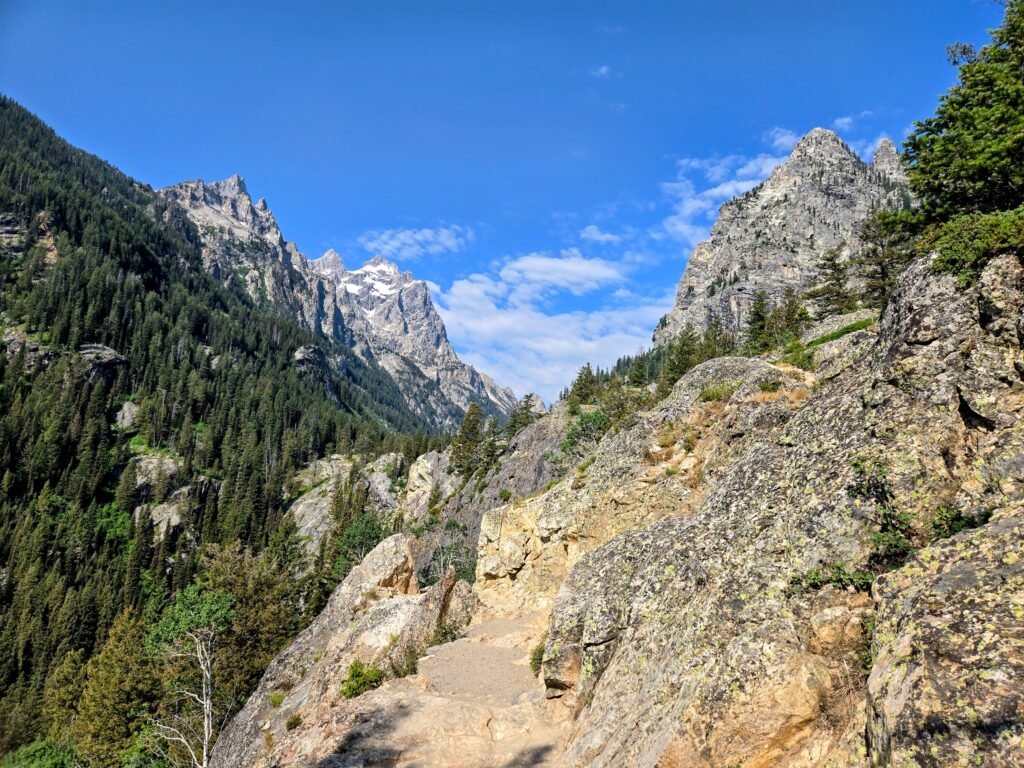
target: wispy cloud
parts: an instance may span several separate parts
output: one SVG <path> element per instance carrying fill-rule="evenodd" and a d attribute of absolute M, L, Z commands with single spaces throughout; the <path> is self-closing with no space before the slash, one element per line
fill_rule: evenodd
<path fill-rule="evenodd" d="M 718 209 L 723 202 L 750 190 L 770 175 L 774 168 L 785 161 L 786 155 L 763 153 L 753 156 L 735 154 L 719 157 L 693 157 L 680 159 L 677 164 L 677 179 L 661 184 L 662 193 L 671 201 L 673 212 L 661 222 L 661 232 L 654 232 L 655 237 L 666 236 L 676 239 L 691 247 L 707 238 Z M 797 135 L 787 131 L 791 136 L 782 137 L 770 131 L 765 138 L 775 150 L 781 147 L 792 148 L 798 139 Z"/>
<path fill-rule="evenodd" d="M 616 244 L 622 241 L 623 237 L 619 235 L 602 231 L 597 225 L 592 224 L 585 227 L 579 234 L 580 238 L 587 242 L 599 244 Z"/>
<path fill-rule="evenodd" d="M 604 64 L 594 68 L 589 71 L 589 75 L 594 78 L 601 79 L 608 79 L 612 74 L 612 70 L 610 66 L 606 64 Z"/>
<path fill-rule="evenodd" d="M 774 150 L 778 152 L 788 152 L 793 149 L 800 137 L 797 133 L 789 129 L 775 126 L 767 131 L 765 137 L 767 141 Z"/>
<path fill-rule="evenodd" d="M 435 256 L 458 253 L 466 248 L 475 239 L 471 228 L 455 225 L 432 228 L 391 229 L 367 232 L 358 237 L 358 242 L 368 252 L 381 255 L 388 259 L 410 261 L 426 256 Z"/>
<path fill-rule="evenodd" d="M 856 123 L 865 120 L 874 116 L 873 110 L 863 110 L 855 114 L 841 116 L 834 119 L 831 125 L 834 130 L 841 132 L 846 132 L 852 129 Z"/>

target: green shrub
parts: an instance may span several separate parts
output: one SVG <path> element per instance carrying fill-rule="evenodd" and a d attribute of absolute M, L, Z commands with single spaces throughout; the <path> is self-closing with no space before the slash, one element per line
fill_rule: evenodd
<path fill-rule="evenodd" d="M 939 540 L 948 538 L 964 530 L 976 527 L 986 521 L 985 519 L 978 520 L 964 516 L 961 506 L 954 504 L 941 505 L 937 510 L 934 518 L 929 524 L 932 530 L 932 540 Z"/>
<path fill-rule="evenodd" d="M 737 382 L 719 382 L 705 387 L 701 390 L 699 398 L 703 402 L 711 402 L 729 399 L 738 389 L 741 383 Z"/>
<path fill-rule="evenodd" d="M 582 412 L 573 420 L 561 445 L 563 453 L 573 453 L 579 446 L 591 443 L 596 443 L 610 427 L 610 419 L 601 409 L 587 412 Z"/>
<path fill-rule="evenodd" d="M 499 496 L 502 502 L 507 502 L 512 498 L 512 493 L 508 488 L 504 488 L 500 491 Z"/>
<path fill-rule="evenodd" d="M 775 379 L 773 380 L 762 380 L 759 384 L 759 390 L 764 393 L 773 393 L 779 391 L 782 384 L 781 380 Z"/>
<path fill-rule="evenodd" d="M 531 652 L 529 661 L 531 670 L 535 675 L 540 672 L 543 662 L 546 639 L 546 635 L 533 649 Z"/>
<path fill-rule="evenodd" d="M 384 680 L 384 672 L 375 666 L 364 664 L 360 659 L 355 659 L 350 663 L 347 679 L 342 683 L 341 694 L 346 698 L 354 698 L 381 685 Z"/>
<path fill-rule="evenodd" d="M 286 692 L 279 690 L 275 690 L 270 693 L 269 700 L 272 707 L 276 708 L 280 707 L 286 697 Z"/>
<path fill-rule="evenodd" d="M 843 337 L 849 334 L 869 327 L 876 322 L 875 318 L 868 318 L 843 326 L 836 330 L 822 336 L 816 338 L 807 343 L 806 347 L 810 349 Z"/>
<path fill-rule="evenodd" d="M 1005 252 L 1017 252 L 1024 247 L 1024 205 L 1013 210 L 990 213 L 973 213 L 957 216 L 942 224 L 934 226 L 922 239 L 918 247 L 923 251 L 938 250 L 938 255 L 931 265 L 933 271 L 954 274 L 962 288 L 973 284 L 990 259 Z"/>
<path fill-rule="evenodd" d="M 913 532 L 911 517 L 895 507 L 895 498 L 889 483 L 887 466 L 880 462 L 858 458 L 853 463 L 854 479 L 846 489 L 849 497 L 871 503 L 874 507 L 873 521 L 879 526 L 879 530 L 871 534 L 870 539 L 873 551 L 872 558 L 874 565 L 886 568 L 900 565 L 914 548 L 909 538 Z"/>
<path fill-rule="evenodd" d="M 286 731 L 291 731 L 298 727 L 302 722 L 302 717 L 298 713 L 294 713 L 288 717 L 285 723 L 285 727 Z"/>
<path fill-rule="evenodd" d="M 787 596 L 792 596 L 820 589 L 828 584 L 840 589 L 845 589 L 852 587 L 858 591 L 869 591 L 874 580 L 874 575 L 869 572 L 854 569 L 842 563 L 838 563 L 817 568 L 813 568 L 801 574 L 793 575 L 786 589 Z"/>
<path fill-rule="evenodd" d="M 6 754 L 0 760 L 0 768 L 74 768 L 81 763 L 69 748 L 49 741 L 35 741 Z"/>
<path fill-rule="evenodd" d="M 808 371 L 813 371 L 815 366 L 814 359 L 814 350 L 811 348 L 802 344 L 799 340 L 792 340 L 784 349 L 783 360 L 793 366 Z"/>

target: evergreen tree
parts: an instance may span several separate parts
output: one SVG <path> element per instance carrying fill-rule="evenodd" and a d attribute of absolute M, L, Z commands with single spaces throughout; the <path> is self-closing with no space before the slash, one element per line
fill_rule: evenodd
<path fill-rule="evenodd" d="M 818 259 L 818 286 L 807 292 L 806 297 L 820 302 L 825 314 L 843 314 L 856 308 L 856 296 L 848 289 L 849 273 L 849 264 L 841 257 L 841 247 L 826 249 Z"/>
<path fill-rule="evenodd" d="M 159 696 L 159 688 L 154 667 L 144 648 L 145 632 L 142 622 L 134 612 L 126 609 L 118 616 L 101 651 L 86 664 L 84 685 L 71 729 L 78 751 L 90 765 L 100 768 L 115 768 L 132 745 L 136 734 L 152 713 Z"/>
<path fill-rule="evenodd" d="M 854 267 L 863 282 L 861 300 L 867 306 L 880 309 L 884 308 L 895 286 L 896 280 L 913 256 L 912 246 L 908 234 L 898 224 L 898 219 L 875 212 L 864 219 L 860 235 L 864 244 L 854 263 Z"/>
<path fill-rule="evenodd" d="M 918 122 L 914 131 L 906 141 L 904 157 L 911 186 L 925 216 L 929 221 L 943 221 L 962 213 L 1012 210 L 1024 203 L 1024 0 L 1007 0 L 1003 24 L 993 32 L 991 42 L 974 55 L 952 57 L 960 63 L 958 83 L 942 96 L 934 116 Z"/>
<path fill-rule="evenodd" d="M 42 713 L 47 725 L 47 737 L 56 742 L 65 742 L 70 738 L 78 702 L 81 696 L 84 682 L 83 671 L 84 653 L 80 648 L 67 653 L 47 678 L 44 689 Z"/>
<path fill-rule="evenodd" d="M 477 469 L 480 459 L 479 452 L 484 439 L 484 416 L 480 406 L 473 402 L 467 410 L 457 435 L 451 445 L 451 464 L 461 475 L 468 476 Z"/>
<path fill-rule="evenodd" d="M 744 344 L 754 355 L 766 350 L 770 345 L 768 335 L 768 321 L 772 308 L 771 303 L 766 292 L 760 290 L 755 293 L 754 299 L 748 311 L 744 332 Z"/>

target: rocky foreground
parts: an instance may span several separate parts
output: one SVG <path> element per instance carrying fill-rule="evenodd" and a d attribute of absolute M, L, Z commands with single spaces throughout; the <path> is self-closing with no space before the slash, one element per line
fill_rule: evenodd
<path fill-rule="evenodd" d="M 215 766 L 354 765 L 775 766 L 1014 766 L 1024 764 L 1024 380 L 1024 262 L 1009 255 L 992 261 L 974 289 L 957 289 L 954 277 L 931 274 L 925 259 L 910 267 L 878 324 L 818 347 L 815 375 L 764 360 L 725 358 L 705 363 L 681 378 L 671 395 L 628 427 L 606 435 L 593 454 L 546 491 L 521 486 L 507 505 L 480 504 L 477 579 L 471 590 L 449 576 L 424 592 L 415 588 L 415 567 L 406 536 L 389 539 L 336 592 L 326 613 L 274 662 L 255 697 L 223 734 L 214 753 Z M 421 655 L 418 671 L 351 700 L 340 695 L 346 667 L 354 657 L 389 669 L 389 658 L 410 644 Z M 897 514 L 911 548 L 902 565 L 879 566 L 879 536 L 889 515 Z M 467 637 L 434 647 L 437 629 L 469 624 Z M 528 650 L 545 636 L 541 673 L 528 673 Z M 866 469 L 876 480 L 873 493 L 854 493 Z M 527 429 L 526 441 L 552 426 L 553 415 Z M 528 451 L 517 451 L 509 466 L 530 467 Z M 508 482 L 508 467 L 502 479 L 480 491 L 485 496 Z M 276 708 L 268 698 L 275 689 L 288 693 Z M 387 555 L 399 569 L 374 565 Z"/>

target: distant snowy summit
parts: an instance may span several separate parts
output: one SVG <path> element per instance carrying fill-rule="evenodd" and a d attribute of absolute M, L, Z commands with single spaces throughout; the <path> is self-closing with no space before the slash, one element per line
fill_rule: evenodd
<path fill-rule="evenodd" d="M 427 284 L 378 255 L 357 269 L 347 270 L 341 255 L 332 249 L 310 261 L 282 233 L 265 200 L 254 203 L 241 176 L 236 175 L 219 182 L 188 181 L 160 190 L 162 197 L 180 206 L 201 232 L 203 264 L 220 280 L 239 280 L 253 301 L 268 303 L 293 316 L 316 335 L 347 346 L 368 361 L 374 361 L 393 378 L 411 410 L 439 428 L 456 426 L 471 403 L 478 403 L 487 415 L 507 415 L 516 404 L 516 395 L 459 359 L 448 339 L 444 323 L 433 304 Z"/>

